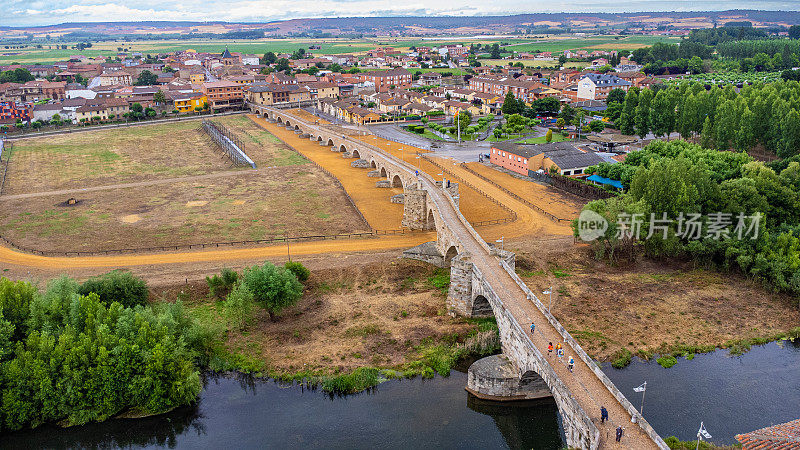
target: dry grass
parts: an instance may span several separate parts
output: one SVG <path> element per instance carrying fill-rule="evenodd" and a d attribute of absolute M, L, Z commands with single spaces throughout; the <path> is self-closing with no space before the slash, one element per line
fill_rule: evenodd
<path fill-rule="evenodd" d="M 245 142 L 246 151 L 260 168 L 256 171 L 243 169 L 219 177 L 177 181 L 158 185 L 129 187 L 4 200 L 0 209 L 0 234 L 21 246 L 49 251 L 88 251 L 265 239 L 277 236 L 298 236 L 338 234 L 365 231 L 365 226 L 341 190 L 334 188 L 331 178 L 244 115 L 218 118 Z M 199 121 L 144 126 L 117 131 L 100 131 L 33 139 L 15 145 L 7 194 L 145 181 L 230 170 L 229 163 L 197 128 Z M 70 197 L 76 197 L 79 203 L 71 207 L 63 204 Z M 42 174 L 43 185 L 36 184 Z M 23 170 L 31 165 L 35 170 Z M 164 151 L 176 148 L 182 151 Z"/>
<path fill-rule="evenodd" d="M 638 351 L 655 352 L 677 346 L 723 346 L 727 341 L 769 336 L 784 332 L 800 325 L 800 314 L 796 299 L 766 291 L 763 286 L 736 275 L 694 268 L 687 264 L 641 260 L 627 267 L 612 267 L 589 256 L 585 246 L 534 246 L 519 244 L 523 250 L 518 255 L 518 272 L 535 293 L 553 286 L 553 313 L 591 355 L 606 360 L 623 347 L 634 353 Z M 548 302 L 547 296 L 540 296 L 544 302 Z"/>
<path fill-rule="evenodd" d="M 446 314 L 445 297 L 427 282 L 434 270 L 431 266 L 415 261 L 401 260 L 396 262 L 365 265 L 342 270 L 313 270 L 306 292 L 297 305 L 282 312 L 279 319 L 272 323 L 263 312 L 257 317 L 256 322 L 240 333 L 229 333 L 225 344 L 229 350 L 265 362 L 271 372 L 290 373 L 302 371 L 349 372 L 356 368 L 365 366 L 398 367 L 416 357 L 415 347 L 423 343 L 465 335 L 476 327 L 460 319 L 452 318 Z M 220 305 L 204 298 L 208 289 L 196 284 L 190 295 L 201 299 L 189 304 L 190 308 L 217 315 Z M 184 286 L 157 291 L 154 296 L 171 300 Z"/>
<path fill-rule="evenodd" d="M 360 219 L 340 190 L 329 188 L 330 178 L 311 164 L 246 172 L 233 176 L 156 186 L 127 188 L 74 194 L 80 200 L 76 206 L 64 206 L 65 197 L 51 196 L 3 201 L 0 211 L 0 234 L 21 246 L 51 251 L 90 251 L 199 243 L 266 239 L 275 236 L 300 236 L 347 233 L 365 230 Z"/>

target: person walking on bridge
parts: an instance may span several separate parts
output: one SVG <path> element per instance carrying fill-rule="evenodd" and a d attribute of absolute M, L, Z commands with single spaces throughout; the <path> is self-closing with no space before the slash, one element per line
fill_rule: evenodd
<path fill-rule="evenodd" d="M 608 420 L 609 419 L 607 410 L 603 405 L 601 408 L 601 424 Z"/>
<path fill-rule="evenodd" d="M 562 353 L 562 346 L 560 342 L 556 344 L 556 356 L 559 357 L 559 358 L 563 356 Z"/>
<path fill-rule="evenodd" d="M 569 373 L 573 373 L 574 361 L 573 357 L 572 356 L 569 358 L 568 365 L 568 370 L 571 372 Z"/>
<path fill-rule="evenodd" d="M 616 442 L 620 442 L 624 432 L 622 427 L 621 425 L 617 427 L 616 432 Z"/>
<path fill-rule="evenodd" d="M 550 357 L 552 353 L 553 349 L 553 345 L 552 342 L 549 342 L 548 349 L 548 357 Z"/>
<path fill-rule="evenodd" d="M 535 327 L 536 329 L 535 323 L 532 322 L 530 326 L 530 329 L 532 337 L 535 336 Z"/>

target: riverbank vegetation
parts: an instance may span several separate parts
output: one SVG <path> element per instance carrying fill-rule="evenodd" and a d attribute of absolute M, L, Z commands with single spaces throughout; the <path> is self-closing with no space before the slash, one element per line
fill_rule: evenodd
<path fill-rule="evenodd" d="M 158 414 L 195 401 L 201 389 L 200 371 L 237 371 L 320 387 L 332 395 L 360 392 L 391 378 L 447 376 L 455 365 L 465 358 L 495 353 L 500 349 L 495 321 L 455 319 L 446 315 L 444 302 L 450 273 L 415 262 L 404 261 L 345 273 L 340 270 L 312 274 L 299 262 L 280 267 L 267 263 L 237 272 L 229 269 L 193 285 L 149 290 L 144 282 L 129 273 L 117 271 L 80 283 L 63 276 L 40 289 L 29 283 L 0 280 L 0 433 L 54 422 L 66 426 L 101 421 L 121 414 L 130 417 Z"/>
<path fill-rule="evenodd" d="M 124 411 L 137 416 L 161 413 L 194 401 L 201 389 L 198 367 L 206 363 L 207 336 L 191 320 L 180 302 L 150 306 L 127 306 L 93 292 L 82 294 L 84 287 L 66 277 L 52 281 L 41 293 L 29 283 L 0 279 L 0 388 L 2 396 L 0 407 L 0 431 L 9 431 L 54 422 L 69 426 L 104 420 Z M 123 288 L 122 276 L 112 275 L 99 283 L 100 290 L 106 293 L 109 279 L 114 279 L 112 288 Z"/>
<path fill-rule="evenodd" d="M 421 376 L 432 377 L 437 373 L 446 376 L 457 363 L 465 358 L 491 354 L 500 350 L 495 321 L 452 318 L 446 314 L 445 299 L 449 284 L 449 272 L 420 263 L 404 260 L 396 263 L 372 265 L 345 271 L 318 270 L 309 277 L 301 298 L 270 320 L 267 311 L 242 292 L 245 282 L 235 283 L 227 297 L 221 298 L 210 293 L 219 282 L 212 276 L 208 285 L 191 285 L 184 291 L 164 290 L 156 292 L 156 296 L 168 301 L 176 295 L 186 299 L 187 308 L 200 325 L 214 336 L 208 369 L 216 371 L 239 371 L 289 382 L 298 382 L 319 387 L 332 395 L 358 392 L 388 379 Z"/>

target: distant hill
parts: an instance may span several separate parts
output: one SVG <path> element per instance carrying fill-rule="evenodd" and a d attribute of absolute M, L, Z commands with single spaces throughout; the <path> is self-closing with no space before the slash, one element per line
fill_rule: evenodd
<path fill-rule="evenodd" d="M 0 27 L 0 36 L 26 35 L 24 34 L 57 36 L 69 33 L 77 33 L 114 36 L 137 34 L 155 34 L 222 33 L 255 30 L 267 30 L 272 35 L 283 35 L 303 33 L 417 35 L 438 34 L 497 33 L 554 28 L 569 28 L 574 31 L 608 28 L 632 28 L 691 29 L 721 26 L 728 22 L 742 23 L 749 22 L 756 27 L 785 27 L 800 23 L 800 11 L 729 10 L 708 12 L 573 13 L 540 13 L 499 16 L 439 16 L 425 17 L 409 16 L 387 17 L 350 17 L 303 19 L 255 23 L 202 22 L 178 21 L 110 22 L 66 23 L 54 25 L 27 27 Z"/>

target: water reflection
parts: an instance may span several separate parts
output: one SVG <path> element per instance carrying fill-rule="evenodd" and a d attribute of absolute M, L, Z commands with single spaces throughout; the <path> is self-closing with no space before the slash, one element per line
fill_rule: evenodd
<path fill-rule="evenodd" d="M 468 448 L 558 449 L 564 446 L 554 401 L 501 404 L 482 401 L 471 396 L 464 390 L 466 374 L 454 371 L 449 378 L 421 379 L 389 381 L 372 392 L 333 398 L 316 389 L 295 385 L 287 385 L 245 376 L 205 376 L 202 396 L 196 405 L 179 409 L 160 416 L 140 419 L 115 419 L 102 423 L 64 429 L 48 426 L 11 434 L 2 439 L 3 447 L 20 448 L 99 448 L 122 447 L 145 448 L 221 448 L 233 446 L 240 448 L 407 448 L 411 447 Z"/>
<path fill-rule="evenodd" d="M 694 439 L 701 419 L 717 444 L 734 444 L 734 435 L 800 418 L 800 339 L 793 342 L 783 341 L 755 347 L 741 356 L 731 357 L 725 349 L 709 354 L 696 355 L 692 361 L 678 357 L 678 364 L 668 369 L 661 368 L 655 361 L 645 362 L 637 359 L 627 368 L 620 371 L 604 364 L 603 370 L 631 401 L 638 408 L 642 397 L 631 390 L 644 381 L 648 381 L 645 403 L 645 417 L 661 436 L 675 435 L 683 440 Z"/>

